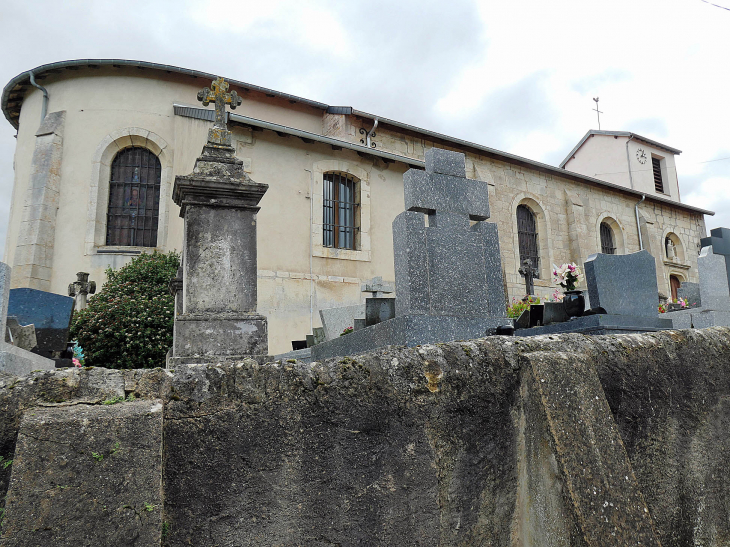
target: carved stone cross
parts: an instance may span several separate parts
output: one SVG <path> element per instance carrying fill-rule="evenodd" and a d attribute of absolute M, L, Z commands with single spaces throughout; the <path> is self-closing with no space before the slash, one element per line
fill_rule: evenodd
<path fill-rule="evenodd" d="M 88 294 L 94 294 L 96 290 L 96 281 L 89 281 L 89 273 L 85 272 L 77 272 L 77 281 L 69 284 L 68 291 L 69 296 L 74 297 L 75 306 L 75 310 L 79 311 L 86 308 L 87 304 L 87 298 Z"/>
<path fill-rule="evenodd" d="M 534 275 L 536 272 L 535 268 L 533 267 L 531 259 L 525 259 L 522 266 L 518 270 L 520 274 L 524 276 L 525 279 L 526 293 L 528 296 L 534 294 Z"/>
<path fill-rule="evenodd" d="M 231 133 L 227 130 L 225 106 L 228 103 L 233 110 L 242 103 L 242 99 L 238 95 L 235 90 L 228 93 L 229 85 L 221 76 L 213 81 L 210 88 L 206 87 L 198 92 L 197 96 L 198 100 L 202 102 L 204 106 L 208 106 L 211 102 L 215 102 L 215 122 L 213 128 L 209 129 L 208 136 L 208 142 L 213 144 L 227 147 L 231 147 Z"/>
<path fill-rule="evenodd" d="M 230 104 L 233 110 L 242 103 L 242 99 L 240 98 L 235 90 L 228 93 L 229 85 L 221 76 L 211 83 L 211 88 L 206 87 L 198 92 L 197 97 L 200 102 L 201 100 L 204 106 L 208 106 L 211 102 L 215 102 L 215 127 L 226 129 L 225 108 L 225 104 Z"/>

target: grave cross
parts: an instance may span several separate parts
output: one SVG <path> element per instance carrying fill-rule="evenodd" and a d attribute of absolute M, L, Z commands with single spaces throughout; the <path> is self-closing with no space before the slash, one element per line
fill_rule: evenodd
<path fill-rule="evenodd" d="M 700 242 L 702 248 L 707 247 L 711 247 L 714 255 L 723 255 L 725 260 L 728 279 L 728 284 L 730 284 L 730 229 L 721 227 L 721 228 L 712 229 L 710 237 L 702 238 Z"/>
<path fill-rule="evenodd" d="M 229 85 L 221 76 L 211 83 L 211 88 L 206 87 L 198 92 L 197 96 L 198 100 L 202 102 L 204 106 L 208 106 L 211 102 L 215 103 L 215 128 L 226 130 L 225 105 L 229 104 L 234 111 L 236 107 L 241 105 L 242 101 L 235 90 L 228 93 Z"/>
<path fill-rule="evenodd" d="M 87 294 L 94 294 L 96 290 L 96 281 L 89 281 L 89 273 L 85 272 L 77 272 L 77 281 L 70 283 L 68 289 L 69 296 L 74 297 L 75 310 L 79 311 L 86 308 L 87 304 Z"/>
<path fill-rule="evenodd" d="M 370 292 L 373 299 L 374 298 L 379 298 L 383 296 L 383 294 L 388 294 L 393 293 L 393 287 L 387 283 L 383 283 L 382 276 L 374 277 L 361 286 L 361 292 Z"/>
<path fill-rule="evenodd" d="M 528 296 L 534 294 L 534 275 L 537 271 L 533 267 L 531 259 L 524 259 L 522 267 L 519 268 L 519 273 L 525 277 L 526 293 Z"/>

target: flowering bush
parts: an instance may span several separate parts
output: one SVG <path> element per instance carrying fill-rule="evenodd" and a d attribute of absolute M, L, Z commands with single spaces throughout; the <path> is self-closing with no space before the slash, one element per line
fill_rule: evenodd
<path fill-rule="evenodd" d="M 569 291 L 576 290 L 576 284 L 580 283 L 583 279 L 583 275 L 579 267 L 573 263 L 567 263 L 559 267 L 559 268 L 553 265 L 553 283 L 561 286 L 564 290 Z"/>
<path fill-rule="evenodd" d="M 532 296 L 526 296 L 519 300 L 515 297 L 512 298 L 512 303 L 507 308 L 507 314 L 509 318 L 518 318 L 525 310 L 529 309 L 531 304 L 540 304 L 540 298 Z"/>
<path fill-rule="evenodd" d="M 172 332 L 174 320 L 174 300 L 168 289 L 169 280 L 175 276 L 179 265 L 179 256 L 174 253 L 163 254 L 156 252 L 152 254 L 142 254 L 118 270 L 106 269 L 107 281 L 100 292 L 89 300 L 88 308 L 74 314 L 70 335 L 83 349 L 81 355 L 85 366 L 101 366 L 109 368 L 153 368 L 165 365 L 166 354 L 172 343 Z M 74 358 L 83 363 L 74 349 Z"/>

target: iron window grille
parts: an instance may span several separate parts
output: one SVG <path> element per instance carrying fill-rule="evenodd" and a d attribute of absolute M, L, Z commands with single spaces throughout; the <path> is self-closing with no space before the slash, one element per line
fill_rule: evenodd
<path fill-rule="evenodd" d="M 661 170 L 661 163 L 659 159 L 652 157 L 652 167 L 655 186 L 655 189 L 657 192 L 664 193 L 664 188 Z"/>
<path fill-rule="evenodd" d="M 356 245 L 356 234 L 358 229 L 356 221 L 359 204 L 357 202 L 357 182 L 353 177 L 339 173 L 325 173 L 323 177 L 323 246 L 334 248 L 354 250 Z"/>
<path fill-rule="evenodd" d="M 161 174 L 161 165 L 159 159 L 150 151 L 141 147 L 129 147 L 119 152 L 112 161 L 107 220 L 106 244 L 113 246 L 131 246 L 156 247 L 157 241 Z"/>
<path fill-rule="evenodd" d="M 518 239 L 519 243 L 520 263 L 522 264 L 526 259 L 530 259 L 535 271 L 534 278 L 539 278 L 539 261 L 538 238 L 536 222 L 535 216 L 527 206 L 520 204 L 517 209 Z"/>
<path fill-rule="evenodd" d="M 605 254 L 616 254 L 616 249 L 612 228 L 606 223 L 602 222 L 600 225 L 601 252 Z"/>

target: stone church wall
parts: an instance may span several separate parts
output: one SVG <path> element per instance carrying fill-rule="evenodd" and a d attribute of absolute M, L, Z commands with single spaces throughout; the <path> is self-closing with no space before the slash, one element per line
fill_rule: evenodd
<path fill-rule="evenodd" d="M 730 329 L 714 328 L 649 334 L 587 337 L 568 335 L 524 339 L 501 337 L 380 352 L 310 364 L 288 361 L 260 366 L 251 361 L 219 366 L 195 365 L 168 370 L 68 369 L 0 379 L 0 455 L 13 464 L 0 469 L 0 495 L 5 501 L 0 547 L 95 545 L 332 545 L 649 546 L 730 546 L 730 486 L 728 453 Z"/>

